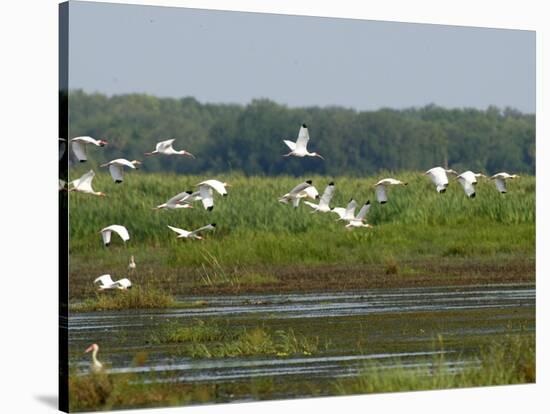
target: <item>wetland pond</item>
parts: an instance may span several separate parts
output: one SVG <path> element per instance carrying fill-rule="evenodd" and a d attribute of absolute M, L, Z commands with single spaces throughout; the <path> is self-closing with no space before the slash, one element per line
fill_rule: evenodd
<path fill-rule="evenodd" d="M 535 284 L 499 285 L 378 289 L 318 293 L 250 294 L 207 296 L 180 296 L 176 299 L 181 303 L 203 301 L 207 304 L 201 307 L 107 312 L 74 313 L 69 316 L 70 367 L 77 373 L 89 371 L 90 355 L 82 353 L 92 342 L 100 345 L 99 359 L 106 364 L 111 375 L 131 373 L 136 382 L 158 382 L 167 381 L 193 384 L 253 382 L 270 381 L 284 386 L 275 386 L 270 398 L 285 398 L 332 394 L 334 381 L 359 375 L 374 365 L 383 369 L 411 369 L 431 365 L 438 355 L 444 354 L 445 368 L 452 372 L 480 363 L 477 358 L 480 348 L 510 334 L 533 334 L 535 330 Z M 184 342 L 171 343 L 155 340 L 166 327 L 191 327 L 199 325 L 208 326 L 214 324 L 229 332 L 261 330 L 273 333 L 291 331 L 315 344 L 313 351 L 242 356 L 190 355 Z M 146 353 L 146 357 L 137 365 L 135 359 L 138 353 Z M 240 400 L 254 400 L 254 395 L 243 395 Z M 216 401 L 233 400 L 230 396 L 220 396 Z"/>

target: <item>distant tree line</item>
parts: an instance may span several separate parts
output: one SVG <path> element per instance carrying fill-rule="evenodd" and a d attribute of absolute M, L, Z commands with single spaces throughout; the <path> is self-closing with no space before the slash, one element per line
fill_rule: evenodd
<path fill-rule="evenodd" d="M 373 111 L 360 111 L 339 107 L 320 107 L 290 108 L 266 99 L 257 99 L 246 105 L 201 103 L 191 97 L 176 99 L 134 94 L 107 97 L 101 94 L 89 94 L 76 90 L 69 94 L 69 137 L 84 135 L 107 139 L 110 143 L 101 152 L 101 161 L 122 157 L 143 160 L 144 152 L 153 150 L 157 141 L 175 138 L 175 148 L 188 150 L 198 156 L 196 160 L 173 157 L 151 157 L 142 167 L 148 171 L 166 171 L 180 173 L 205 173 L 240 172 L 250 175 L 301 175 L 315 173 L 333 176 L 345 174 L 357 176 L 373 174 L 383 170 L 425 170 L 438 165 L 446 165 L 457 170 L 470 169 L 493 173 L 503 170 L 513 173 L 535 173 L 535 115 L 522 113 L 514 109 L 490 107 L 486 110 L 470 109 L 447 109 L 433 105 L 402 110 L 384 109 Z M 301 123 L 308 124 L 311 140 L 308 148 L 323 155 L 327 159 L 292 159 L 280 157 L 289 151 L 282 139 L 295 140 Z"/>

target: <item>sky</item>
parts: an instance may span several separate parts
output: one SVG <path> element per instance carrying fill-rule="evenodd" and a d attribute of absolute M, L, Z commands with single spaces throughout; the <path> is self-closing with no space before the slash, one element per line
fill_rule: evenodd
<path fill-rule="evenodd" d="M 536 95 L 535 76 L 535 31 L 526 31 L 297 16 L 71 1 L 69 32 L 69 88 L 108 94 L 145 93 L 162 97 L 196 97 L 200 102 L 245 104 L 256 98 L 267 98 L 292 107 L 337 105 L 362 110 L 374 110 L 384 107 L 400 109 L 434 104 L 449 108 L 462 107 L 486 108 L 490 105 L 515 108 L 523 112 L 534 113 Z"/>

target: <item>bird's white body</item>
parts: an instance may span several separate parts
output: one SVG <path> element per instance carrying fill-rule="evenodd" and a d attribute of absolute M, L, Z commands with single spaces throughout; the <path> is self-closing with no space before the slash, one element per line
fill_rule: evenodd
<path fill-rule="evenodd" d="M 80 178 L 72 181 L 70 183 L 73 187 L 68 190 L 70 191 L 74 191 L 103 197 L 105 194 L 101 192 L 97 192 L 93 190 L 92 186 L 92 182 L 95 176 L 95 172 L 91 169 L 90 171 L 81 176 Z"/>
<path fill-rule="evenodd" d="M 407 185 L 407 183 L 393 178 L 387 178 L 379 180 L 374 186 L 376 193 L 377 201 L 381 204 L 387 203 L 387 191 L 386 187 L 393 185 Z"/>
<path fill-rule="evenodd" d="M 109 246 L 111 241 L 111 234 L 114 232 L 125 242 L 131 238 L 128 231 L 125 226 L 115 224 L 104 228 L 100 232 L 105 246 Z"/>
<path fill-rule="evenodd" d="M 193 194 L 191 191 L 187 191 L 178 194 L 174 196 L 164 203 L 157 206 L 153 209 L 159 210 L 157 209 L 171 209 L 188 208 L 192 208 L 192 205 L 190 203 L 192 200 Z"/>
<path fill-rule="evenodd" d="M 100 276 L 94 280 L 94 284 L 100 283 L 99 288 L 100 291 L 107 290 L 114 290 L 112 289 L 121 290 L 125 290 L 131 288 L 132 284 L 129 279 L 125 278 L 113 281 L 110 274 L 106 274 L 101 276 Z"/>
<path fill-rule="evenodd" d="M 339 216 L 339 220 L 343 220 L 347 221 L 354 220 L 355 218 L 355 211 L 357 207 L 357 202 L 353 199 L 351 199 L 348 204 L 346 208 L 338 207 L 332 209 L 331 211 L 335 213 Z"/>
<path fill-rule="evenodd" d="M 99 348 L 98 344 L 93 344 L 85 350 L 85 353 L 92 352 L 92 363 L 90 367 L 90 370 L 94 373 L 98 373 L 102 371 L 103 369 L 103 364 L 98 360 L 97 356 Z"/>
<path fill-rule="evenodd" d="M 332 198 L 334 194 L 335 188 L 332 181 L 325 189 L 322 195 L 318 204 L 315 204 L 308 201 L 304 201 L 304 203 L 312 208 L 314 212 L 330 212 L 331 210 L 329 205 Z M 306 191 L 312 188 L 316 188 L 312 186 L 306 189 Z M 308 191 L 311 193 L 312 190 Z"/>
<path fill-rule="evenodd" d="M 358 227 L 364 227 L 369 228 L 373 226 L 365 222 L 365 219 L 366 215 L 370 209 L 370 201 L 367 201 L 362 207 L 359 212 L 356 216 L 351 218 L 347 218 L 348 223 L 346 226 L 346 228 L 350 229 Z"/>
<path fill-rule="evenodd" d="M 457 175 L 456 171 L 449 169 L 445 169 L 441 167 L 435 167 L 425 172 L 425 175 L 428 175 L 436 187 L 437 192 L 441 193 L 445 192 L 447 188 L 449 183 L 447 173 Z"/>
<path fill-rule="evenodd" d="M 124 178 L 123 175 L 123 168 L 125 167 L 133 169 L 137 169 L 137 166 L 142 163 L 136 160 L 130 161 L 125 159 L 121 158 L 120 159 L 116 159 L 104 164 L 100 165 L 100 167 L 104 167 L 108 166 L 112 178 L 115 183 L 122 183 Z"/>
<path fill-rule="evenodd" d="M 507 172 L 500 172 L 490 177 L 495 183 L 495 185 L 498 191 L 503 194 L 507 192 L 506 184 L 506 180 L 511 179 L 519 178 L 519 175 L 506 173 Z"/>
<path fill-rule="evenodd" d="M 296 142 L 288 140 L 282 140 L 288 146 L 291 151 L 283 156 L 307 157 L 306 156 L 312 157 L 316 157 L 324 159 L 321 155 L 315 152 L 309 152 L 307 149 L 307 145 L 309 141 L 309 134 L 308 129 L 306 124 L 303 124 L 300 129 Z"/>
<path fill-rule="evenodd" d="M 316 188 L 312 185 L 312 181 L 308 179 L 308 181 L 301 183 L 296 186 L 288 193 L 282 196 L 278 201 L 287 205 L 291 201 L 294 207 L 298 207 L 301 198 L 306 198 L 319 199 L 319 194 Z"/>
<path fill-rule="evenodd" d="M 457 179 L 462 186 L 466 195 L 470 198 L 474 198 L 476 194 L 475 187 L 477 184 L 477 177 L 484 177 L 484 175 L 480 173 L 475 173 L 469 170 L 457 175 Z"/>
<path fill-rule="evenodd" d="M 192 196 L 196 200 L 202 201 L 203 207 L 209 211 L 213 210 L 214 206 L 214 198 L 213 191 L 217 192 L 223 196 L 227 196 L 228 194 L 226 187 L 230 186 L 227 183 L 212 179 L 198 183 L 197 185 L 199 188 L 198 194 L 194 193 L 193 192 Z"/>
<path fill-rule="evenodd" d="M 149 153 L 144 154 L 148 156 L 157 155 L 181 155 L 190 157 L 195 159 L 195 156 L 189 152 L 184 150 L 174 150 L 173 145 L 175 139 L 171 139 L 163 141 L 157 143 L 155 150 Z"/>
<path fill-rule="evenodd" d="M 88 144 L 94 145 L 100 147 L 107 145 L 107 141 L 103 140 L 97 140 L 91 137 L 87 136 L 79 136 L 71 139 L 71 145 L 74 153 L 77 158 L 80 162 L 87 162 L 87 155 L 86 148 Z"/>
<path fill-rule="evenodd" d="M 201 232 L 209 230 L 214 230 L 216 225 L 215 223 L 212 223 L 205 226 L 199 228 L 195 230 L 191 231 L 186 230 L 177 228 L 172 226 L 166 226 L 178 234 L 177 238 L 182 238 L 197 239 L 201 240 L 203 238 L 197 234 Z"/>

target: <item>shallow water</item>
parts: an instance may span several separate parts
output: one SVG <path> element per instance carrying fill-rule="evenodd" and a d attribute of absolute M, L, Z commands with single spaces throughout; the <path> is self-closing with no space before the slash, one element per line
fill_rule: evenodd
<path fill-rule="evenodd" d="M 367 369 L 371 361 L 384 368 L 415 368 L 431 365 L 435 356 L 443 352 L 450 373 L 478 363 L 476 353 L 481 346 L 507 334 L 535 331 L 535 285 L 493 285 L 480 287 L 456 287 L 381 289 L 320 293 L 223 295 L 217 296 L 182 296 L 177 299 L 183 302 L 206 301 L 209 306 L 198 308 L 84 313 L 71 315 L 69 319 L 69 331 L 71 366 L 84 373 L 89 368 L 89 355 L 81 353 L 92 342 L 100 344 L 100 360 L 108 362 L 111 374 L 134 372 L 138 381 L 152 381 L 150 373 L 169 373 L 168 380 L 158 377 L 153 381 L 177 381 L 197 383 L 244 381 L 265 377 L 298 381 L 302 379 L 321 381 L 357 375 Z M 195 324 L 197 320 L 222 322 L 226 327 L 240 329 L 260 326 L 271 331 L 291 328 L 298 334 L 319 338 L 319 351 L 313 355 L 298 355 L 282 357 L 210 358 L 199 359 L 178 355 L 178 345 L 149 345 L 149 336 L 165 325 L 176 321 L 183 326 Z M 149 357 L 143 366 L 132 366 L 133 357 L 140 351 L 146 351 Z M 438 335 L 443 338 L 444 348 L 438 345 Z"/>

